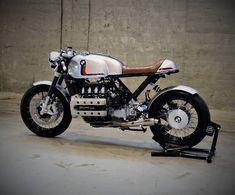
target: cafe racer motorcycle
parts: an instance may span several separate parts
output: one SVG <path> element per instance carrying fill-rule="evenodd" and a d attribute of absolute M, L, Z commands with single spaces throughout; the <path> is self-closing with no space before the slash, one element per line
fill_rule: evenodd
<path fill-rule="evenodd" d="M 210 114 L 207 106 L 196 90 L 190 87 L 182 85 L 173 86 L 161 89 L 156 83 L 159 79 L 178 72 L 176 64 L 172 61 L 168 59 L 164 59 L 150 65 L 144 66 L 127 66 L 120 61 L 107 55 L 84 52 L 78 53 L 70 47 L 59 52 L 52 51 L 49 55 L 49 64 L 54 70 L 54 77 L 52 81 L 41 81 L 35 82 L 31 88 L 26 91 L 21 101 L 21 116 L 26 126 L 34 133 L 39 136 L 48 137 L 53 137 L 62 133 L 69 127 L 72 117 L 81 117 L 93 127 L 117 127 L 123 130 L 141 131 L 145 132 L 148 126 L 153 134 L 153 139 L 160 144 L 163 148 L 168 144 L 183 147 L 192 147 L 197 144 L 209 133 L 208 128 L 210 121 Z M 133 79 L 139 76 L 146 76 L 145 80 L 137 88 L 134 92 L 131 92 L 120 78 L 126 77 Z M 139 100 L 138 96 L 144 91 L 148 85 L 152 85 L 152 91 L 156 94 L 150 98 L 149 89 L 145 91 L 145 100 Z"/>

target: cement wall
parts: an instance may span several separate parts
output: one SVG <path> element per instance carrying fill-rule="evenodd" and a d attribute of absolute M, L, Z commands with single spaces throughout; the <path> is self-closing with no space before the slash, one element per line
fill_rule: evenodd
<path fill-rule="evenodd" d="M 28 0 L 0 0 L 0 90 L 22 92 L 36 80 L 51 79 L 52 73 L 51 69 L 47 66 L 48 52 L 52 50 L 58 50 L 61 43 L 63 47 L 72 46 L 77 50 L 86 50 L 111 54 L 127 64 L 134 65 L 149 64 L 161 58 L 171 58 L 179 65 L 180 73 L 169 77 L 160 82 L 162 87 L 174 84 L 186 84 L 198 89 L 211 108 L 225 110 L 235 110 L 235 68 L 234 64 L 235 58 L 235 2 L 231 0 L 148 0 L 61 0 L 42 0 L 38 1 Z M 136 88 L 136 81 L 124 79 L 132 89 Z M 134 80 L 140 82 L 142 78 Z M 61 11 L 63 16 L 61 21 Z"/>

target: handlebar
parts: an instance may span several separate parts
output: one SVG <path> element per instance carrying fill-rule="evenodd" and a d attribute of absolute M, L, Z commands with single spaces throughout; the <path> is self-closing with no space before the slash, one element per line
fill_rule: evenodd
<path fill-rule="evenodd" d="M 72 47 L 67 47 L 67 49 L 65 50 L 61 50 L 61 56 L 65 58 L 69 58 L 67 59 L 74 57 L 72 56 L 76 55 L 76 51 L 73 50 Z"/>

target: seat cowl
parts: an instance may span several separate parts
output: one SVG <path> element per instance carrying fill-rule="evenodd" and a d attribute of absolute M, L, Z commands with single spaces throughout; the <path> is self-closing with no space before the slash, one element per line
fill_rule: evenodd
<path fill-rule="evenodd" d="M 160 73 L 166 73 L 164 74 L 174 73 L 179 71 L 175 62 L 171 60 L 167 59 L 166 58 L 160 67 L 157 72 Z"/>

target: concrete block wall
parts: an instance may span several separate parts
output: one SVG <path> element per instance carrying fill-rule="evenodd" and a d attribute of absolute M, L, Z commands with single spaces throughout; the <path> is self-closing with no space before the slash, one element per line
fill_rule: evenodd
<path fill-rule="evenodd" d="M 11 91 L 22 92 L 36 80 L 41 79 L 45 76 L 48 77 L 52 74 L 47 65 L 48 53 L 52 48 L 58 50 L 60 47 L 59 42 L 60 44 L 60 3 L 56 0 L 42 0 L 38 1 L 30 0 L 1 0 L 0 3 L 0 74 L 0 91 Z"/>
<path fill-rule="evenodd" d="M 162 87 L 178 84 L 184 84 L 196 88 L 208 103 L 210 108 L 233 111 L 235 110 L 235 68 L 234 64 L 235 58 L 235 2 L 231 0 L 147 0 L 49 0 L 42 0 L 38 1 L 28 0 L 0 0 L 0 90 L 22 92 L 31 85 L 33 81 L 52 78 L 52 70 L 47 66 L 48 52 L 52 50 L 57 50 L 61 47 L 73 46 L 75 50 L 87 50 L 94 52 L 106 53 L 118 58 L 126 64 L 135 65 L 149 64 L 163 58 L 173 59 L 179 66 L 181 72 L 160 81 Z M 132 78 L 123 80 L 133 91 L 144 78 Z"/>

